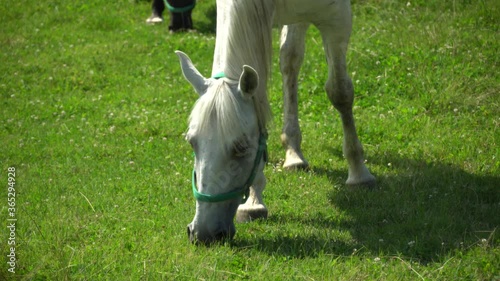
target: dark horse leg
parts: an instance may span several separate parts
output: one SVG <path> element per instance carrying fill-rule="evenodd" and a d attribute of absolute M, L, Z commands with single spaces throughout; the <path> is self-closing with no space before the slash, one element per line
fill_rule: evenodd
<path fill-rule="evenodd" d="M 152 15 L 145 22 L 153 24 L 163 22 L 163 13 L 166 7 L 169 11 L 170 17 L 169 30 L 173 32 L 189 30 L 193 29 L 192 19 L 191 15 L 195 5 L 195 0 L 167 0 L 166 2 L 163 0 L 153 0 L 152 5 Z"/>
<path fill-rule="evenodd" d="M 145 21 L 148 23 L 154 24 L 155 23 L 159 23 L 163 22 L 163 12 L 165 9 L 165 4 L 163 0 L 153 0 L 152 5 L 152 12 L 151 16 Z"/>
<path fill-rule="evenodd" d="M 191 14 L 195 6 L 195 0 L 167 0 L 167 7 L 170 13 L 170 21 L 169 30 L 173 32 L 180 31 L 192 30 L 193 26 Z"/>

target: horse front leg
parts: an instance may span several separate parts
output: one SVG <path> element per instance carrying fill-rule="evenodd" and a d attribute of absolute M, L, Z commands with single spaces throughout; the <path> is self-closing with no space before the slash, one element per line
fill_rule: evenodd
<path fill-rule="evenodd" d="M 302 64 L 305 50 L 305 34 L 310 24 L 293 24 L 284 26 L 281 33 L 280 52 L 280 67 L 282 75 L 284 107 L 284 122 L 281 137 L 281 141 L 286 151 L 286 158 L 283 167 L 288 169 L 301 168 L 307 168 L 308 164 L 303 155 L 301 149 L 301 142 L 302 138 L 298 118 L 298 77 L 300 68 Z"/>
<path fill-rule="evenodd" d="M 267 218 L 268 214 L 268 210 L 263 201 L 262 194 L 266 184 L 266 179 L 262 169 L 257 174 L 253 184 L 250 188 L 250 193 L 248 198 L 245 204 L 239 205 L 236 215 L 236 221 L 241 223 L 244 222 L 248 222 L 257 219 L 263 219 Z"/>

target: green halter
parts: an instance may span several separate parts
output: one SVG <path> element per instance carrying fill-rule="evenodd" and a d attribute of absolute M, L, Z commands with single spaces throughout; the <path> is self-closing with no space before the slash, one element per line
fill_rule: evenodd
<path fill-rule="evenodd" d="M 253 183 L 255 179 L 257 173 L 257 169 L 262 159 L 266 163 L 268 159 L 267 148 L 267 133 L 263 132 L 261 128 L 261 131 L 258 143 L 258 148 L 252 169 L 248 179 L 242 187 L 237 188 L 233 191 L 225 193 L 219 194 L 214 195 L 201 193 L 197 190 L 196 181 L 196 174 L 195 169 L 193 169 L 192 176 L 192 189 L 194 197 L 199 201 L 206 202 L 220 202 L 238 198 L 238 197 L 242 197 L 242 203 L 245 203 L 249 196 L 250 187 Z M 218 72 L 211 77 L 215 79 L 218 79 L 226 77 L 224 72 Z"/>
<path fill-rule="evenodd" d="M 197 190 L 196 183 L 196 174 L 195 169 L 193 169 L 192 176 L 192 189 L 194 197 L 199 201 L 206 202 L 220 202 L 238 198 L 238 197 L 242 197 L 242 203 L 245 203 L 249 196 L 249 189 L 251 185 L 252 185 L 257 173 L 257 169 L 259 165 L 261 160 L 268 161 L 267 152 L 267 134 L 261 133 L 259 138 L 257 154 L 255 159 L 254 164 L 249 177 L 243 186 L 234 190 L 230 192 L 219 194 L 214 195 L 201 193 Z"/>
<path fill-rule="evenodd" d="M 219 72 L 213 75 L 212 78 L 216 79 L 216 80 L 221 78 L 225 78 L 226 77 L 224 72 L 222 71 L 220 72 Z"/>
<path fill-rule="evenodd" d="M 164 0 L 165 5 L 170 12 L 175 13 L 183 13 L 191 10 L 195 7 L 196 3 L 196 1 L 192 1 L 194 2 L 190 5 L 183 7 L 178 8 L 176 7 L 171 6 L 168 2 L 169 1 Z"/>

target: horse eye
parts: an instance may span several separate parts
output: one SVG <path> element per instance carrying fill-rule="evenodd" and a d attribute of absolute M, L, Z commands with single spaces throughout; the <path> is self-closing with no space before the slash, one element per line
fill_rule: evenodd
<path fill-rule="evenodd" d="M 187 142 L 191 145 L 191 146 L 194 151 L 197 145 L 197 143 L 195 139 L 190 137 L 186 137 Z"/>
<path fill-rule="evenodd" d="M 245 138 L 244 140 L 240 140 L 235 143 L 233 148 L 234 154 L 237 157 L 241 157 L 245 156 L 248 152 L 249 147 L 247 142 Z"/>

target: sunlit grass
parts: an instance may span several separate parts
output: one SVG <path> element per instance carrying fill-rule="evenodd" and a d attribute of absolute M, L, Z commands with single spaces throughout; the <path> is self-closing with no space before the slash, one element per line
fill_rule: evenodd
<path fill-rule="evenodd" d="M 17 214 L 16 251 L 18 260 L 15 276 L 8 272 L 6 262 L 0 268 L 0 279 L 27 280 L 277 280 L 494 280 L 499 278 L 500 258 L 497 229 L 500 223 L 500 159 L 498 49 L 498 1 L 353 1 L 354 27 L 348 58 L 349 70 L 356 89 L 355 112 L 358 131 L 365 149 L 368 166 L 378 179 L 377 190 L 352 190 L 344 186 L 348 169 L 341 153 L 342 134 L 339 117 L 323 91 L 327 71 L 320 36 L 314 27 L 308 32 L 307 53 L 300 77 L 300 117 L 303 134 L 303 150 L 311 165 L 310 171 L 287 172 L 280 169 L 284 156 L 279 139 L 282 122 L 281 79 L 276 55 L 269 93 L 274 115 L 269 138 L 270 162 L 264 171 L 269 181 L 264 196 L 270 212 L 269 220 L 237 225 L 235 241 L 207 248 L 190 245 L 185 229 L 195 213 L 189 178 L 193 154 L 184 139 L 188 115 L 197 96 L 182 77 L 174 49 L 187 52 L 204 75 L 209 75 L 215 39 L 213 31 L 214 1 L 198 1 L 194 18 L 198 33 L 169 35 L 166 25 L 148 26 L 144 22 L 150 12 L 150 2 L 62 1 L 42 2 L 9 1 L 0 7 L 0 58 L 0 129 L 1 181 L 7 184 L 7 167 L 16 167 Z M 9 253 L 8 231 L 0 231 L 2 253 Z M 3 222 L 7 219 L 7 191 L 0 195 Z M 274 46 L 277 52 L 279 30 L 274 31 Z"/>

